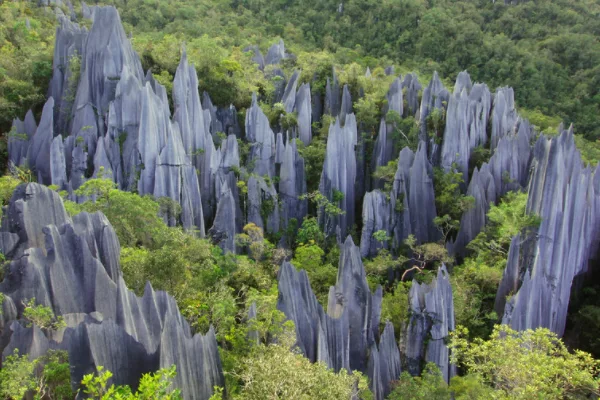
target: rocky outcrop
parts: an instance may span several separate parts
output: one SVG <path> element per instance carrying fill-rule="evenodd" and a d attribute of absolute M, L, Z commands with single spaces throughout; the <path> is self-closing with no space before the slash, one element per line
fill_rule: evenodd
<path fill-rule="evenodd" d="M 281 205 L 281 213 L 282 227 L 286 229 L 291 219 L 296 219 L 298 226 L 301 226 L 302 222 L 308 211 L 307 199 L 299 199 L 299 196 L 305 194 L 307 190 L 305 172 L 305 163 L 303 158 L 299 155 L 295 140 L 288 140 L 286 144 L 280 169 L 279 179 L 279 194 Z"/>
<path fill-rule="evenodd" d="M 437 215 L 436 210 L 432 174 L 432 167 L 428 160 L 424 142 L 421 142 L 415 154 L 407 147 L 400 152 L 397 171 L 394 180 L 392 192 L 390 196 L 393 215 L 393 230 L 387 235 L 394 238 L 393 244 L 397 249 L 409 235 L 413 234 L 419 243 L 423 243 L 436 241 L 440 234 L 433 221 Z"/>
<path fill-rule="evenodd" d="M 275 177 L 275 142 L 276 138 L 269 124 L 268 119 L 258 104 L 256 94 L 253 94 L 251 107 L 246 111 L 246 120 L 245 124 L 246 130 L 246 139 L 251 144 L 251 148 L 249 156 L 249 171 L 259 176 Z"/>
<path fill-rule="evenodd" d="M 449 362 L 449 350 L 445 343 L 448 338 L 449 332 L 455 329 L 452 289 L 446 267 L 442 266 L 438 270 L 437 277 L 429 284 L 420 284 L 414 280 L 409 293 L 410 313 L 410 319 L 406 328 L 402 357 L 410 373 L 414 375 L 420 374 L 422 360 L 435 363 L 439 367 L 446 382 L 456 374 L 456 367 Z"/>
<path fill-rule="evenodd" d="M 34 183 L 20 186 L 13 195 L 2 225 L 1 237 L 14 237 L 18 239 L 12 250 L 5 253 L 12 259 L 0 287 L 0 291 L 5 295 L 3 326 L 11 330 L 4 335 L 9 341 L 2 344 L 4 357 L 16 348 L 33 358 L 42 355 L 49 349 L 63 349 L 68 351 L 71 368 L 71 379 L 76 389 L 84 374 L 95 372 L 97 366 L 102 366 L 114 373 L 112 382 L 136 387 L 142 374 L 175 364 L 177 368 L 177 376 L 173 385 L 181 389 L 185 399 L 208 399 L 212 394 L 214 386 L 224 384 L 215 336 L 212 330 L 206 335 L 192 335 L 189 326 L 178 310 L 174 299 L 165 292 L 157 292 L 148 284 L 142 297 L 138 297 L 126 287 L 122 277 L 119 262 L 120 246 L 115 232 L 103 214 L 82 213 L 72 218 L 67 216 L 58 193 Z M 55 333 L 45 333 L 35 326 L 26 329 L 18 319 L 23 311 L 23 302 L 30 299 L 52 309 L 55 314 L 64 316 L 67 327 Z"/>
<path fill-rule="evenodd" d="M 437 72 L 434 72 L 433 76 L 428 86 L 423 90 L 419 115 L 420 126 L 419 137 L 420 141 L 427 143 L 428 155 L 431 162 L 435 165 L 439 165 L 440 150 L 441 137 L 435 136 L 435 132 L 428 132 L 428 118 L 433 111 L 437 109 L 445 114 L 450 94 L 439 78 Z"/>
<path fill-rule="evenodd" d="M 441 151 L 441 166 L 448 172 L 456 162 L 458 171 L 462 173 L 466 181 L 468 177 L 468 165 L 471 153 L 475 147 L 485 145 L 487 141 L 487 127 L 491 104 L 491 95 L 486 85 L 482 84 L 472 85 L 469 75 L 465 72 L 461 72 L 457 78 L 453 94 L 449 97 L 444 138 Z"/>
<path fill-rule="evenodd" d="M 272 45 L 269 49 L 267 54 L 265 58 L 265 65 L 274 64 L 279 64 L 282 60 L 286 58 L 285 46 L 283 41 L 281 38 L 278 43 Z"/>
<path fill-rule="evenodd" d="M 419 92 L 421 91 L 422 87 L 418 80 L 417 74 L 410 73 L 405 76 L 402 82 L 402 88 L 406 93 L 406 99 L 407 107 L 404 111 L 404 113 L 400 113 L 400 115 L 409 116 L 415 117 L 419 110 Z"/>
<path fill-rule="evenodd" d="M 496 148 L 500 139 L 506 136 L 512 132 L 516 124 L 518 116 L 515 108 L 514 99 L 514 92 L 512 88 L 508 87 L 501 88 L 498 88 L 493 99 L 494 106 L 491 114 L 492 126 L 491 141 L 490 146 L 492 150 Z"/>
<path fill-rule="evenodd" d="M 377 232 L 382 230 L 388 235 L 392 232 L 393 214 L 389 197 L 379 190 L 366 193 L 363 202 L 362 220 L 363 224 L 360 246 L 361 257 L 372 257 L 376 256 L 380 249 L 389 249 L 389 241 L 378 241 L 373 235 Z"/>
<path fill-rule="evenodd" d="M 337 117 L 340 112 L 341 105 L 340 92 L 340 88 L 336 73 L 334 67 L 332 70 L 332 78 L 327 78 L 327 81 L 325 93 L 325 104 L 324 113 L 332 116 Z"/>
<path fill-rule="evenodd" d="M 232 191 L 229 187 L 226 182 L 223 182 L 221 188 L 220 198 L 219 198 L 215 217 L 211 228 L 209 229 L 208 234 L 212 241 L 220 247 L 226 252 L 231 252 L 235 253 L 236 249 L 235 240 L 235 235 L 239 232 L 236 225 L 236 203 L 232 194 Z"/>
<path fill-rule="evenodd" d="M 527 212 L 540 216 L 542 221 L 537 231 L 536 240 L 521 244 L 513 242 L 504 277 L 499 290 L 496 305 L 502 304 L 506 295 L 506 288 L 514 288 L 515 274 L 519 274 L 519 287 L 504 308 L 502 322 L 510 325 L 517 330 L 541 327 L 546 327 L 560 336 L 564 333 L 571 288 L 575 277 L 588 271 L 588 260 L 594 256 L 592 249 L 597 248 L 600 223 L 598 208 L 600 201 L 600 166 L 593 170 L 584 164 L 574 142 L 572 127 L 554 138 L 540 137 L 533 149 L 532 174 L 530 178 Z M 513 249 L 518 245 L 521 249 Z"/>
<path fill-rule="evenodd" d="M 309 145 L 312 139 L 312 118 L 311 95 L 310 86 L 307 82 L 306 84 L 301 85 L 296 95 L 295 102 L 295 108 L 297 113 L 298 127 L 298 138 L 303 142 L 305 146 Z"/>
<path fill-rule="evenodd" d="M 533 136 L 533 130 L 526 120 L 517 119 L 511 133 L 505 135 L 499 140 L 494 153 L 487 163 L 483 163 L 481 167 L 474 169 L 466 194 L 474 198 L 474 204 L 470 209 L 466 210 L 461 218 L 460 228 L 454 243 L 448 243 L 448 249 L 451 254 L 463 256 L 467 244 L 476 237 L 478 233 L 482 231 L 487 221 L 486 215 L 490 208 L 491 204 L 496 202 L 509 191 L 524 190 L 528 182 L 531 153 L 530 141 Z"/>
<path fill-rule="evenodd" d="M 393 325 L 388 322 L 380 341 L 378 328 L 381 308 L 382 292 L 380 287 L 373 294 L 369 289 L 359 250 L 349 236 L 343 244 L 336 286 L 330 288 L 327 313 L 325 313 L 313 293 L 305 271 L 296 271 L 292 265 L 286 262 L 282 266 L 279 273 L 279 295 L 277 308 L 295 323 L 298 346 L 306 357 L 312 361 L 322 361 L 337 372 L 344 367 L 348 370 L 359 370 L 367 374 L 376 399 L 383 399 L 390 391 L 390 383 L 398 378 L 400 373 L 400 355 L 394 337 Z"/>
<path fill-rule="evenodd" d="M 344 213 L 340 215 L 330 215 L 323 209 L 319 211 L 319 220 L 327 235 L 334 235 L 338 225 L 344 237 L 354 224 L 355 204 L 356 159 L 355 152 L 355 147 L 357 143 L 357 126 L 354 114 L 348 114 L 343 125 L 339 118 L 330 125 L 325 158 L 319 186 L 319 191 L 327 197 L 329 201 L 333 201 Z"/>

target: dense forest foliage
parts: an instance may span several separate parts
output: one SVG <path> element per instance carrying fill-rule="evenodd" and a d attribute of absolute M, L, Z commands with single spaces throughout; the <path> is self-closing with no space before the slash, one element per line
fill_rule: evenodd
<path fill-rule="evenodd" d="M 322 94 L 334 67 L 342 84 L 348 83 L 355 99 L 354 111 L 365 132 L 367 147 L 372 148 L 391 78 L 383 68 L 394 65 L 396 74 L 415 71 L 424 85 L 436 70 L 450 89 L 458 73 L 467 69 L 474 81 L 486 83 L 490 88 L 513 86 L 520 114 L 545 133 L 554 134 L 559 122 L 573 123 L 584 161 L 596 164 L 600 158 L 600 4 L 597 0 L 525 2 L 514 6 L 488 1 L 409 0 L 293 1 L 285 0 L 119 0 L 100 3 L 116 5 L 142 63 L 171 94 L 183 43 L 198 74 L 200 91 L 207 91 L 216 105 L 236 107 L 241 127 L 254 91 L 272 124 L 294 124 L 294 118 L 273 101 L 276 81 L 258 69 L 246 47 L 257 44 L 265 55 L 268 47 L 282 37 L 293 56 L 281 65 L 288 75 L 300 68 L 301 80 Z M 283 235 L 268 234 L 250 222 L 235 239 L 242 254 L 224 254 L 218 246 L 179 227 L 168 227 L 163 216 L 178 216 L 182 209 L 171 200 L 120 191 L 110 179 L 90 179 L 74 192 L 78 196 L 93 199 L 77 204 L 61 191 L 68 213 L 103 211 L 117 232 L 121 247 L 121 266 L 127 286 L 141 296 L 147 281 L 174 296 L 181 311 L 197 333 L 215 329 L 227 385 L 214 396 L 237 399 L 311 399 L 372 398 L 363 374 L 334 373 L 323 364 L 314 364 L 290 349 L 294 342 L 294 327 L 277 308 L 277 272 L 284 259 L 307 271 L 314 293 L 325 304 L 330 286 L 335 285 L 340 249 L 335 237 L 326 236 L 316 218 L 320 207 L 333 214 L 341 211 L 317 191 L 332 116 L 324 115 L 322 120 L 313 122 L 313 143 L 297 145 L 306 162 L 309 213 L 300 226 L 287 227 L 285 250 L 277 245 Z M 527 193 L 510 192 L 489 210 L 487 228 L 470 243 L 465 257 L 456 260 L 448 255 L 446 242 L 457 235 L 461 216 L 474 202 L 465 192 L 462 174 L 435 168 L 436 222 L 443 236 L 438 242 L 419 244 L 410 236 L 399 254 L 383 249 L 374 257 L 364 260 L 369 286 L 383 285 L 382 321 L 393 321 L 398 339 L 409 318 L 408 295 L 412 284 L 403 274 L 416 266 L 415 282 L 430 282 L 438 265 L 450 266 L 457 328 L 449 343 L 461 374 L 446 384 L 435 365 L 427 365 L 419 378 L 403 372 L 389 399 L 564 399 L 580 399 L 599 394 L 600 346 L 595 333 L 600 325 L 600 303 L 596 300 L 598 287 L 591 285 L 572 303 L 565 343 L 546 329 L 517 332 L 498 324 L 494 301 L 512 239 L 517 234 L 527 235 L 541 223 L 539 217 L 526 213 Z M 0 126 L 4 167 L 12 118 L 22 118 L 30 107 L 39 118 L 51 76 L 56 18 L 54 12 L 27 1 L 0 2 Z M 17 353 L 7 357 L 0 373 L 0 397 L 21 398 L 27 391 L 51 398 L 71 398 L 66 355 L 58 352 L 33 361 Z M 137 390 L 108 384 L 110 371 L 86 376 L 81 389 L 93 399 L 181 399 L 181 393 L 169 390 L 169 381 L 177 372 L 169 368 L 143 377 Z M 395 120 L 397 150 L 405 146 L 416 150 L 418 127 L 414 117 Z M 0 199 L 5 206 L 17 184 L 35 180 L 26 169 L 13 168 L 0 182 Z M 30 304 L 25 319 L 52 332 L 63 323 L 49 310 Z M 388 189 L 393 183 L 397 160 L 369 172 Z M 480 148 L 469 170 L 489 159 L 489 149 Z M 238 171 L 238 188 L 243 199 L 249 177 Z M 372 236 L 383 244 L 391 240 L 381 230 Z M 240 140 L 240 153 L 245 162 L 249 146 Z M 350 231 L 358 244 L 361 222 Z M 250 306 L 255 305 L 257 318 L 247 320 Z M 391 270 L 403 279 L 389 279 Z M 368 67 L 374 79 L 364 78 Z M 444 124 L 442 115 L 432 125 Z"/>

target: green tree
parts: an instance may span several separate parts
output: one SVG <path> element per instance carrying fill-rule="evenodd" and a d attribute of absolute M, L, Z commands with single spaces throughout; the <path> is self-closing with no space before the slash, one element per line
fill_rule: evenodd
<path fill-rule="evenodd" d="M 533 398 L 556 399 L 582 399 L 599 394 L 600 382 L 598 375 L 600 364 L 587 353 L 577 350 L 572 354 L 557 336 L 546 328 L 517 332 L 506 326 L 496 326 L 488 341 L 478 338 L 471 341 L 467 340 L 468 331 L 460 326 L 451 335 L 450 347 L 453 361 L 465 368 L 466 372 L 478 377 L 497 392 L 497 398 L 506 399 L 529 399 Z"/>

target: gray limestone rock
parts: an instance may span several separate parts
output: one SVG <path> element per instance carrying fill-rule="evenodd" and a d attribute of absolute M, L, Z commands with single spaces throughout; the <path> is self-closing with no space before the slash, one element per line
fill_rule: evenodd
<path fill-rule="evenodd" d="M 235 201 L 233 197 L 232 192 L 228 185 L 224 183 L 221 189 L 220 198 L 218 202 L 216 213 L 213 224 L 207 233 L 214 243 L 220 247 L 226 252 L 230 252 L 235 253 L 236 249 L 235 240 L 235 235 L 240 232 L 236 232 L 235 207 Z"/>
<path fill-rule="evenodd" d="M 312 117 L 311 96 L 310 85 L 307 83 L 300 86 L 296 95 L 295 104 L 295 109 L 297 113 L 298 127 L 298 138 L 303 142 L 305 146 L 309 145 L 312 139 Z"/>
<path fill-rule="evenodd" d="M 267 54 L 265 58 L 265 65 L 274 64 L 279 64 L 282 60 L 286 58 L 285 47 L 284 43 L 282 39 L 277 43 L 272 45 L 269 49 Z"/>
<path fill-rule="evenodd" d="M 277 233 L 279 229 L 280 216 L 279 215 L 279 201 L 277 193 L 272 182 L 267 183 L 263 177 L 250 176 L 247 183 L 248 196 L 248 213 L 247 218 L 249 223 L 253 223 L 262 229 L 266 233 Z"/>
<path fill-rule="evenodd" d="M 249 157 L 249 161 L 252 166 L 248 170 L 260 176 L 266 175 L 270 177 L 275 177 L 275 136 L 269 124 L 268 118 L 260 108 L 257 101 L 255 93 L 252 99 L 252 104 L 246 113 L 246 139 L 251 145 Z"/>
<path fill-rule="evenodd" d="M 390 200 L 385 194 L 378 190 L 366 193 L 364 198 L 362 216 L 363 226 L 360 247 L 362 257 L 375 257 L 381 248 L 389 249 L 389 241 L 380 242 L 372 236 L 377 232 L 383 230 L 390 238 L 392 233 L 393 215 Z"/>
<path fill-rule="evenodd" d="M 405 347 L 402 356 L 410 373 L 414 375 L 420 374 L 422 361 L 433 362 L 439 367 L 446 382 L 456 374 L 456 367 L 449 362 L 449 350 L 445 343 L 448 337 L 449 332 L 455 329 L 452 290 L 446 269 L 444 265 L 438 269 L 437 277 L 429 284 L 423 284 L 413 281 L 409 294 L 410 312 L 410 317 L 405 334 Z"/>
<path fill-rule="evenodd" d="M 382 290 L 380 286 L 372 294 L 366 280 L 366 274 L 362 262 L 359 248 L 353 242 L 351 236 L 348 236 L 340 249 L 340 258 L 336 285 L 329 292 L 327 313 L 331 316 L 340 317 L 343 313 L 347 313 L 349 328 L 349 357 L 351 370 L 367 371 L 368 350 L 379 338 L 379 323 L 381 310 Z"/>
<path fill-rule="evenodd" d="M 500 138 L 495 151 L 488 162 L 483 164 L 480 169 L 475 169 L 468 186 L 467 195 L 472 196 L 475 201 L 473 206 L 465 212 L 461 218 L 460 228 L 454 243 L 447 243 L 450 254 L 464 256 L 465 249 L 468 243 L 476 237 L 478 233 L 482 231 L 487 220 L 486 214 L 489 210 L 491 203 L 495 203 L 509 191 L 522 190 L 526 188 L 528 179 L 531 156 L 530 140 L 534 132 L 526 120 L 517 119 L 511 133 Z"/>
<path fill-rule="evenodd" d="M 52 179 L 51 175 L 50 154 L 50 150 L 54 134 L 53 123 L 54 101 L 51 96 L 45 104 L 42 112 L 42 116 L 38 127 L 35 134 L 31 137 L 27 155 L 29 166 L 37 178 L 37 181 L 44 184 L 51 184 Z"/>
<path fill-rule="evenodd" d="M 403 86 L 401 81 L 399 77 L 392 82 L 386 95 L 387 103 L 387 108 L 386 112 L 393 111 L 399 114 L 399 116 L 403 116 L 404 112 L 403 97 Z"/>
<path fill-rule="evenodd" d="M 341 215 L 330 215 L 323 210 L 319 210 L 319 220 L 327 235 L 335 234 L 336 226 L 340 225 L 341 235 L 346 235 L 348 231 L 354 224 L 355 212 L 355 201 L 356 161 L 355 148 L 357 141 L 357 126 L 354 114 L 348 114 L 342 127 L 339 117 L 330 125 L 325 158 L 319 186 L 319 191 L 331 201 L 336 197 L 344 196 L 336 205 L 345 213 Z"/>
<path fill-rule="evenodd" d="M 307 190 L 305 172 L 305 164 L 304 160 L 299 154 L 294 140 L 288 140 L 286 144 L 280 170 L 279 192 L 279 196 L 281 204 L 281 213 L 282 227 L 286 228 L 289 222 L 292 218 L 296 219 L 298 226 L 301 226 L 302 222 L 308 211 L 307 199 L 300 200 L 299 196 L 305 194 Z"/>
<path fill-rule="evenodd" d="M 287 83 L 281 102 L 283 104 L 285 112 L 290 113 L 294 110 L 295 103 L 296 97 L 296 91 L 300 74 L 300 70 L 295 70 L 291 77 Z"/>
<path fill-rule="evenodd" d="M 67 217 L 60 197 L 56 192 L 32 182 L 17 189 L 8 207 L 7 222 L 2 225 L 2 237 L 18 238 L 18 248 L 25 249 L 19 254 L 9 254 L 12 259 L 0 287 L 4 297 L 2 325 L 11 327 L 4 337 L 10 341 L 2 343 L 4 357 L 16 348 L 33 358 L 42 355 L 49 349 L 63 349 L 69 352 L 72 387 L 76 389 L 84 374 L 93 372 L 100 364 L 114 373 L 112 382 L 136 387 L 142 374 L 175 364 L 178 372 L 173 386 L 181 389 L 185 399 L 207 399 L 212 395 L 214 386 L 224 384 L 215 336 L 211 329 L 206 335 L 191 335 L 190 327 L 178 311 L 175 300 L 164 292 L 155 292 L 148 283 L 142 298 L 128 290 L 122 278 L 119 263 L 119 242 L 105 215 L 82 213 L 71 219 Z M 56 315 L 63 315 L 68 328 L 51 334 L 43 332 L 35 326 L 26 329 L 17 321 L 23 310 L 23 301 L 34 298 L 36 303 L 50 307 Z"/>
<path fill-rule="evenodd" d="M 343 245 L 336 286 L 330 288 L 328 310 L 326 314 L 312 291 L 305 271 L 297 271 L 291 264 L 284 262 L 279 271 L 279 295 L 277 308 L 295 323 L 297 343 L 303 354 L 311 361 L 321 361 L 337 372 L 341 369 L 364 371 L 369 377 L 370 385 L 377 399 L 382 399 L 389 393 L 391 382 L 397 379 L 400 373 L 400 354 L 395 341 L 392 324 L 388 322 L 379 342 L 379 324 L 382 296 L 381 287 L 372 294 L 367 284 L 365 271 L 361 261 L 359 250 L 349 237 Z"/>
<path fill-rule="evenodd" d="M 473 149 L 478 146 L 483 146 L 487 141 L 487 132 L 486 132 L 491 105 L 491 95 L 486 85 L 482 84 L 472 85 L 467 72 L 461 72 L 457 78 L 454 93 L 449 98 L 444 136 L 441 152 L 441 166 L 447 171 L 452 168 L 453 163 L 457 163 L 458 171 L 467 179 L 469 158 Z"/>
<path fill-rule="evenodd" d="M 418 243 L 423 243 L 436 241 L 440 234 L 433 221 L 437 215 L 434 196 L 432 167 L 428 160 L 424 142 L 420 142 L 417 152 L 413 153 L 409 148 L 404 148 L 400 153 L 398 164 L 398 169 L 395 176 L 392 192 L 390 196 L 394 222 L 393 223 L 393 246 L 397 248 L 401 246 L 403 242 L 410 234 L 414 235 Z"/>
<path fill-rule="evenodd" d="M 50 180 L 52 185 L 56 185 L 59 190 L 65 190 L 67 187 L 66 166 L 64 149 L 62 137 L 63 136 L 59 135 L 52 140 L 50 151 Z"/>
<path fill-rule="evenodd" d="M 337 117 L 340 112 L 341 103 L 340 94 L 340 89 L 339 84 L 336 73 L 334 67 L 332 70 L 332 79 L 327 78 L 327 81 L 325 95 L 325 104 L 324 113 L 332 116 Z"/>
<path fill-rule="evenodd" d="M 422 87 L 418 80 L 417 75 L 413 73 L 410 73 L 405 76 L 402 82 L 402 90 L 406 90 L 406 101 L 408 107 L 404 110 L 404 114 L 400 113 L 400 115 L 409 116 L 415 116 L 419 111 L 419 92 L 421 91 Z"/>
<path fill-rule="evenodd" d="M 17 166 L 23 165 L 24 163 L 28 163 L 27 154 L 31 139 L 35 134 L 37 129 L 37 125 L 32 111 L 30 109 L 22 122 L 19 118 L 13 120 L 13 124 L 10 132 L 8 135 L 8 153 L 10 162 Z"/>
<path fill-rule="evenodd" d="M 353 107 L 351 95 L 349 90 L 348 85 L 344 85 L 342 93 L 340 113 L 339 115 L 341 121 L 345 121 L 346 120 L 346 116 L 352 113 L 352 109 Z"/>
<path fill-rule="evenodd" d="M 385 166 L 392 160 L 393 156 L 394 145 L 392 135 L 391 136 L 392 127 L 387 125 L 385 120 L 383 117 L 380 122 L 379 132 L 378 133 L 373 150 L 373 155 L 371 158 L 371 170 L 375 172 L 378 167 Z M 380 180 L 374 180 L 373 185 L 376 188 L 383 188 L 384 182 Z"/>
<path fill-rule="evenodd" d="M 72 111 L 73 103 L 79 81 L 73 73 L 79 74 L 81 71 L 73 70 L 76 64 L 71 65 L 71 60 L 79 60 L 83 54 L 86 41 L 88 36 L 88 32 L 86 28 L 82 27 L 66 18 L 60 18 L 60 27 L 57 27 L 53 61 L 53 74 L 48 89 L 48 97 L 53 97 L 55 101 L 54 118 L 54 125 L 55 131 L 65 135 L 70 132 L 69 121 Z"/>
<path fill-rule="evenodd" d="M 507 287 L 514 287 L 515 273 L 519 271 L 519 288 L 504 307 L 502 322 L 517 330 L 533 329 L 539 327 L 546 327 L 561 337 L 564 332 L 572 285 L 575 277 L 588 271 L 588 259 L 594 256 L 590 250 L 597 248 L 600 220 L 597 207 L 600 199 L 598 174 L 600 167 L 593 170 L 582 162 L 580 154 L 575 145 L 572 128 L 549 140 L 542 136 L 534 146 L 527 212 L 540 216 L 542 221 L 537 231 L 536 239 L 520 245 L 520 249 L 511 249 L 511 253 L 497 298 L 498 307 L 504 300 Z M 519 250 L 519 257 L 515 254 Z"/>
<path fill-rule="evenodd" d="M 443 132 L 440 132 L 440 137 L 436 137 L 434 132 L 428 131 L 428 118 L 433 111 L 437 109 L 445 113 L 448 103 L 450 94 L 439 78 L 437 72 L 434 72 L 433 76 L 428 86 L 424 88 L 422 95 L 419 117 L 420 126 L 419 139 L 427 143 L 428 147 L 428 155 L 431 162 L 435 165 L 439 165 L 439 147 L 437 143 L 441 141 Z"/>
<path fill-rule="evenodd" d="M 491 144 L 490 144 L 493 151 L 497 146 L 500 139 L 510 134 L 516 125 L 518 115 L 515 108 L 514 99 L 514 92 L 512 88 L 508 87 L 498 88 L 494 96 L 493 103 L 493 108 L 491 116 L 492 123 Z"/>

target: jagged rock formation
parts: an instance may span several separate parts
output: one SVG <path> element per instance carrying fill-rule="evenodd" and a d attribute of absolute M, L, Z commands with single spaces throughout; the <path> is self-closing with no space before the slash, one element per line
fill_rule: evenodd
<path fill-rule="evenodd" d="M 357 126 L 354 114 L 347 114 L 343 127 L 340 118 L 330 125 L 326 154 L 318 190 L 325 195 L 332 202 L 335 197 L 344 197 L 336 203 L 345 213 L 341 215 L 330 215 L 323 210 L 319 211 L 319 220 L 327 235 L 334 235 L 338 225 L 343 237 L 354 224 L 355 202 L 356 159 L 355 152 L 355 147 L 357 143 Z"/>
<path fill-rule="evenodd" d="M 101 365 L 113 372 L 113 383 L 136 386 L 142 374 L 175 364 L 178 372 L 173 385 L 181 389 L 186 399 L 208 399 L 212 394 L 214 385 L 223 385 L 224 381 L 214 332 L 210 330 L 206 335 L 192 335 L 189 326 L 178 310 L 174 299 L 165 292 L 155 292 L 148 283 L 141 299 L 128 290 L 122 278 L 119 263 L 120 246 L 115 232 L 102 213 L 82 213 L 72 218 L 68 218 L 59 194 L 38 184 L 32 183 L 20 187 L 15 191 L 2 224 L 2 250 L 11 260 L 0 289 L 5 296 L 3 308 L 3 327 L 11 327 L 5 333 L 2 345 L 4 357 L 16 348 L 33 358 L 41 355 L 51 348 L 64 349 L 69 352 L 72 386 L 76 389 L 84 374 L 94 372 L 96 367 Z M 55 314 L 64 316 L 67 327 L 47 337 L 38 327 L 25 328 L 17 319 L 23 312 L 23 302 L 33 298 L 39 304 L 51 307 Z"/>
<path fill-rule="evenodd" d="M 280 168 L 279 195 L 281 203 L 281 213 L 282 227 L 286 229 L 291 219 L 296 219 L 298 226 L 301 226 L 302 222 L 308 211 L 307 199 L 302 200 L 298 198 L 307 191 L 305 172 L 305 163 L 303 158 L 299 155 L 295 140 L 288 140 L 285 146 L 282 163 Z"/>
<path fill-rule="evenodd" d="M 593 171 L 589 166 L 585 167 L 574 144 L 572 127 L 554 138 L 540 137 L 533 149 L 532 174 L 530 179 L 527 211 L 540 216 L 542 220 L 535 239 L 521 244 L 518 239 L 513 240 L 507 265 L 495 304 L 500 308 L 507 294 L 512 291 L 514 295 L 505 303 L 502 321 L 517 330 L 541 327 L 546 327 L 561 336 L 564 332 L 573 278 L 588 271 L 588 260 L 595 255 L 591 249 L 597 249 L 600 220 L 598 213 L 600 202 L 600 165 Z"/>
<path fill-rule="evenodd" d="M 204 214 L 211 218 L 214 213 L 214 169 L 209 168 L 215 164 L 214 147 L 199 99 L 195 69 L 188 65 L 185 49 L 175 77 L 173 95 L 175 114 L 172 123 L 165 88 L 156 82 L 150 74 L 144 77 L 140 62 L 124 32 L 117 11 L 112 7 L 94 7 L 91 32 L 63 19 L 58 29 L 54 63 L 55 67 L 49 91 L 52 96 L 47 101 L 35 134 L 30 134 L 34 125 L 31 117 L 26 117 L 26 123 L 15 122 L 17 131 L 22 130 L 30 139 L 11 145 L 12 161 L 22 164 L 26 147 L 28 164 L 41 184 L 54 184 L 70 192 L 73 200 L 79 199 L 71 193 L 91 177 L 97 177 L 101 170 L 124 190 L 136 189 L 142 195 L 149 194 L 169 197 L 182 205 L 181 222 L 185 228 L 204 232 Z M 80 77 L 78 81 L 71 64 L 77 55 L 81 56 Z M 202 172 L 199 180 L 196 176 L 196 167 Z M 59 139 L 55 134 L 62 134 L 65 139 Z M 206 194 L 206 200 L 202 199 L 200 193 Z M 196 207 L 203 202 L 203 209 Z M 179 221 L 169 220 L 172 225 Z"/>
<path fill-rule="evenodd" d="M 231 252 L 235 253 L 236 249 L 235 240 L 235 235 L 239 232 L 236 225 L 236 203 L 232 194 L 232 191 L 226 182 L 224 182 L 221 187 L 221 192 L 214 221 L 212 227 L 209 229 L 208 234 L 212 241 L 220 247 L 226 252 Z"/>
<path fill-rule="evenodd" d="M 420 128 L 419 137 L 420 141 L 423 141 L 428 144 L 428 155 L 431 162 L 435 165 L 439 165 L 439 152 L 440 148 L 438 144 L 438 138 L 434 137 L 430 138 L 427 127 L 428 117 L 435 109 L 444 111 L 445 113 L 450 95 L 439 78 L 437 72 L 434 72 L 433 76 L 428 86 L 423 90 L 420 110 L 419 113 Z"/>
<path fill-rule="evenodd" d="M 340 94 L 340 89 L 339 84 L 336 73 L 334 68 L 332 68 L 332 76 L 331 81 L 328 77 L 327 80 L 325 95 L 325 106 L 324 113 L 332 116 L 337 117 L 340 112 L 341 105 Z"/>
<path fill-rule="evenodd" d="M 363 226 L 360 244 L 361 257 L 375 257 L 381 248 L 388 249 L 389 245 L 387 241 L 381 242 L 374 238 L 373 234 L 381 230 L 385 231 L 388 235 L 392 232 L 393 214 L 389 197 L 379 190 L 366 193 L 363 202 L 363 213 L 362 211 Z"/>
<path fill-rule="evenodd" d="M 405 76 L 402 82 L 402 89 L 406 91 L 407 108 L 399 115 L 410 116 L 415 116 L 419 111 L 419 93 L 422 87 L 418 80 L 417 75 L 413 73 L 410 73 Z"/>
<path fill-rule="evenodd" d="M 23 121 L 17 118 L 13 122 L 12 128 L 8 136 L 8 153 L 10 162 L 16 165 L 22 165 L 27 159 L 27 152 L 31 138 L 36 134 L 37 126 L 32 110 L 29 110 L 26 115 Z"/>
<path fill-rule="evenodd" d="M 533 130 L 526 120 L 517 119 L 510 133 L 505 134 L 498 142 L 495 152 L 487 163 L 483 163 L 480 168 L 474 169 L 466 194 L 474 198 L 474 205 L 463 214 L 460 225 L 460 229 L 454 242 L 449 242 L 447 247 L 451 254 L 463 256 L 466 245 L 482 231 L 487 221 L 486 215 L 489 210 L 491 203 L 495 203 L 509 191 L 521 190 L 526 188 L 528 179 L 531 154 L 530 140 L 533 136 Z"/>
<path fill-rule="evenodd" d="M 366 277 L 359 250 L 348 236 L 342 248 L 336 286 L 330 288 L 327 310 L 326 314 L 313 293 L 305 271 L 296 271 L 292 265 L 286 262 L 282 266 L 279 273 L 279 296 L 277 308 L 295 323 L 298 345 L 304 355 L 312 361 L 322 361 L 337 372 L 342 368 L 364 371 L 369 377 L 370 385 L 377 399 L 382 399 L 390 392 L 390 382 L 398 378 L 400 371 L 400 355 L 394 337 L 393 325 L 387 324 L 378 346 L 379 333 L 378 328 L 380 316 L 382 293 L 380 286 L 373 295 L 366 282 Z"/>
<path fill-rule="evenodd" d="M 411 374 L 418 375 L 421 371 L 421 361 L 434 362 L 440 369 L 446 382 L 456 374 L 456 367 L 449 362 L 449 350 L 445 343 L 448 337 L 449 332 L 454 330 L 454 311 L 452 293 L 452 289 L 446 268 L 444 265 L 438 269 L 437 277 L 429 284 L 420 284 L 414 280 L 409 293 L 410 313 L 410 319 L 407 325 L 402 354 L 403 360 Z"/>
<path fill-rule="evenodd" d="M 453 93 L 449 98 L 443 144 L 441 150 L 441 166 L 446 170 L 451 170 L 453 162 L 457 164 L 459 172 L 463 173 L 466 182 L 468 175 L 468 165 L 471 153 L 475 147 L 485 145 L 488 137 L 486 132 L 491 105 L 491 96 L 489 90 L 485 84 L 478 84 L 472 85 L 469 75 L 464 71 L 458 75 Z"/>
<path fill-rule="evenodd" d="M 312 117 L 311 96 L 310 85 L 307 83 L 300 86 L 296 95 L 295 102 L 295 108 L 297 113 L 298 127 L 298 138 L 303 142 L 305 146 L 309 145 L 312 139 Z"/>
<path fill-rule="evenodd" d="M 285 46 L 283 40 L 279 39 L 281 40 L 277 43 L 272 45 L 269 49 L 266 57 L 265 58 L 265 65 L 274 64 L 279 64 L 282 60 L 286 58 Z"/>
<path fill-rule="evenodd" d="M 392 192 L 390 196 L 393 216 L 392 230 L 387 235 L 394 238 L 394 246 L 398 248 L 409 235 L 413 234 L 419 243 L 436 241 L 440 234 L 433 221 L 437 215 L 436 210 L 432 175 L 433 177 L 432 167 L 428 160 L 424 142 L 421 142 L 415 154 L 406 146 L 400 153 L 398 161 L 398 168 L 394 180 Z"/>
<path fill-rule="evenodd" d="M 491 148 L 492 150 L 496 148 L 500 139 L 509 134 L 513 129 L 517 121 L 518 116 L 515 109 L 514 98 L 514 92 L 512 88 L 508 87 L 498 88 L 494 96 L 494 107 L 491 116 L 492 123 L 491 142 Z"/>

